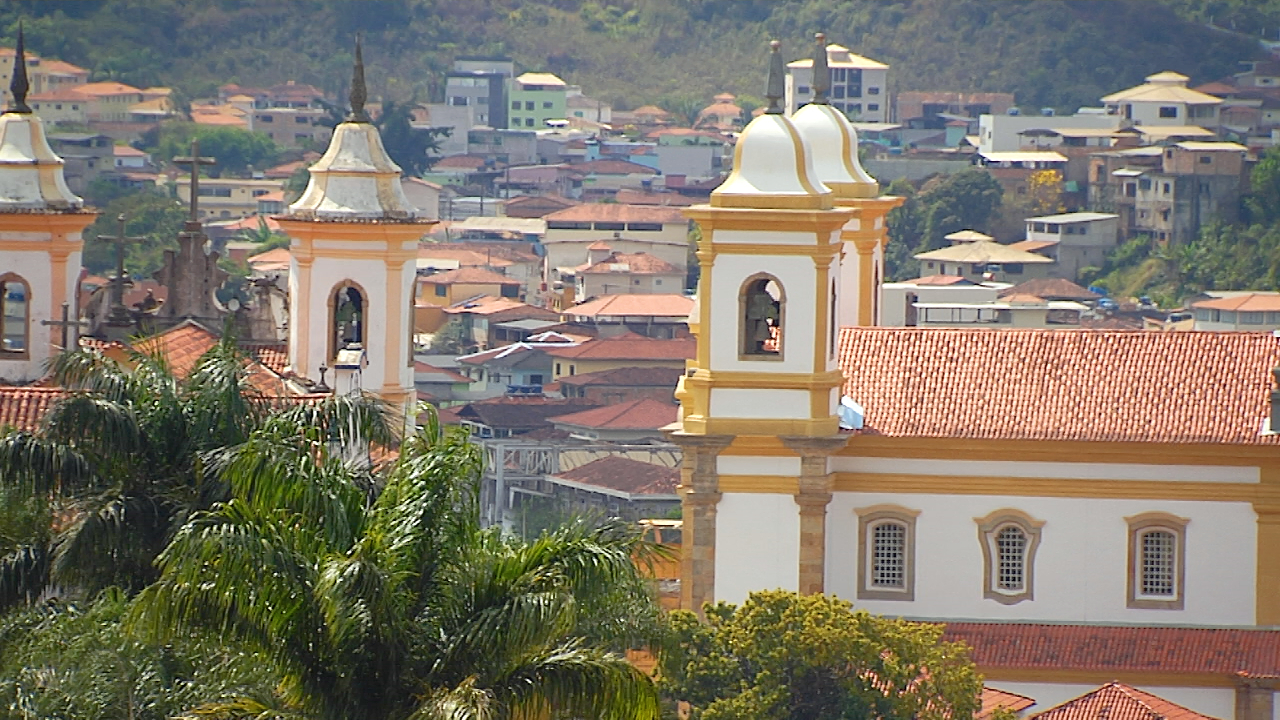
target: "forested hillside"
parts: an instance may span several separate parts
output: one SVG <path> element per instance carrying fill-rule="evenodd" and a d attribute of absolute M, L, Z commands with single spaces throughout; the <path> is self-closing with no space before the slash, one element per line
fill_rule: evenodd
<path fill-rule="evenodd" d="M 336 91 L 348 79 L 353 33 L 364 32 L 373 93 L 400 100 L 437 100 L 443 72 L 457 54 L 508 53 L 525 69 L 555 71 L 593 95 L 625 108 L 662 99 L 702 100 L 718 90 L 759 96 L 765 39 L 778 37 L 791 57 L 805 55 L 811 32 L 824 29 L 833 40 L 893 65 L 895 88 L 1014 91 L 1023 106 L 1074 109 L 1160 69 L 1178 70 L 1203 83 L 1233 71 L 1238 60 L 1257 55 L 1260 34 L 1275 39 L 1280 31 L 1280 0 L 718 0 L 275 0 L 81 0 L 74 2 L 25 0 L 0 6 L 0 42 L 12 43 L 18 19 L 26 18 L 29 49 L 91 68 L 95 79 L 114 79 L 137 85 L 171 84 L 186 98 L 208 95 L 220 83 L 268 84 L 294 78 Z"/>

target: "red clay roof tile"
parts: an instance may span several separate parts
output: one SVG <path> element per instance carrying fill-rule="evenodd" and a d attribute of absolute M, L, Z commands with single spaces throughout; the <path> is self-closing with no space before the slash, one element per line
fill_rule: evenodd
<path fill-rule="evenodd" d="M 636 495 L 674 495 L 679 481 L 679 469 L 636 460 L 618 455 L 610 455 L 561 473 L 555 477 Z"/>
<path fill-rule="evenodd" d="M 1280 341 L 1270 334 L 1201 332 L 1159 333 L 1094 330 L 1023 330 L 876 328 L 843 328 L 839 363 L 846 375 L 844 393 L 866 408 L 865 432 L 890 436 L 1124 442 L 1275 444 L 1280 436 L 1260 434 L 1269 409 L 1270 369 L 1280 364 Z"/>
<path fill-rule="evenodd" d="M 996 710 L 1007 710 L 1016 714 L 1020 713 L 1035 704 L 1035 699 L 984 685 L 980 697 L 981 709 L 974 715 L 975 720 L 986 720 L 992 716 Z"/>
<path fill-rule="evenodd" d="M 614 430 L 656 430 L 676 421 L 678 409 L 676 405 L 646 398 L 550 418 L 554 424 L 566 424 L 584 428 Z"/>
<path fill-rule="evenodd" d="M 582 222 L 638 222 L 661 223 L 683 223 L 687 222 L 680 208 L 645 205 L 631 205 L 616 203 L 588 203 L 567 208 L 548 214 L 543 218 L 549 222 L 559 221 Z"/>
<path fill-rule="evenodd" d="M 564 310 L 565 315 L 577 317 L 607 317 L 614 316 L 687 318 L 694 305 L 694 300 L 683 295 L 669 294 L 626 294 L 622 295 L 603 295 Z"/>
<path fill-rule="evenodd" d="M 579 271 L 579 274 L 613 274 L 618 273 L 637 274 L 684 275 L 684 271 L 670 263 L 655 256 L 643 252 L 633 253 L 612 252 L 610 256 Z"/>
<path fill-rule="evenodd" d="M 1087 694 L 1032 716 L 1036 720 L 1215 720 L 1210 717 L 1141 690 L 1116 682 L 1111 682 Z"/>
<path fill-rule="evenodd" d="M 10 427 L 28 431 L 35 430 L 41 419 L 56 402 L 67 394 L 62 388 L 40 387 L 10 387 L 0 386 L 0 428 Z"/>
<path fill-rule="evenodd" d="M 456 269 L 431 275 L 421 278 L 421 283 L 433 285 L 462 284 L 480 284 L 521 285 L 521 281 L 508 277 L 487 269 L 478 267 L 461 267 Z"/>
<path fill-rule="evenodd" d="M 683 338 L 662 340 L 650 338 L 633 333 L 625 333 L 614 337 L 593 339 L 575 346 L 550 348 L 545 351 L 551 356 L 563 358 L 637 360 L 685 360 L 693 358 L 696 348 L 696 341 L 692 338 Z"/>

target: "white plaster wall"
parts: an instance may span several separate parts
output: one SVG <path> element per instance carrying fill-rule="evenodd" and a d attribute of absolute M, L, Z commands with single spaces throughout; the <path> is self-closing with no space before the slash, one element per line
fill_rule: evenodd
<path fill-rule="evenodd" d="M 42 320 L 60 319 L 60 308 L 53 308 L 51 266 L 49 254 L 42 249 L 38 251 L 5 251 L 0 254 L 0 274 L 12 272 L 20 276 L 27 283 L 29 295 L 27 300 L 29 310 L 28 359 L 20 360 L 0 360 L 0 378 L 12 382 L 26 382 L 35 380 L 43 376 L 43 367 L 50 354 L 49 342 L 51 327 L 41 324 Z M 74 281 L 80 265 L 79 253 L 73 253 L 67 260 L 68 274 Z M 29 239 L 30 233 L 12 233 L 13 239 Z M 76 297 L 74 292 L 67 291 L 66 300 L 74 305 Z"/>
<path fill-rule="evenodd" d="M 777 257 L 720 255 L 712 268 L 711 317 L 710 327 L 700 328 L 711 348 L 711 371 L 750 371 L 778 373 L 812 373 L 817 294 L 813 259 L 805 256 L 785 256 Z M 778 279 L 786 295 L 783 320 L 783 360 L 739 360 L 739 291 L 745 279 L 765 271 Z M 820 293 L 825 303 L 826 289 Z"/>
<path fill-rule="evenodd" d="M 797 590 L 798 581 L 799 533 L 798 507 L 791 494 L 725 493 L 717 506 L 717 523 L 715 567 L 715 599 L 741 604 L 750 591 L 772 589 Z"/>
<path fill-rule="evenodd" d="M 746 389 L 722 389 L 713 387 L 710 396 L 710 415 L 716 418 L 759 418 L 782 419 L 807 419 L 811 417 L 809 395 L 808 390 Z"/>
<path fill-rule="evenodd" d="M 914 601 L 855 601 L 872 612 L 920 618 L 1166 624 L 1253 625 L 1255 618 L 1256 519 L 1250 503 L 1194 501 L 1115 500 L 1067 498 L 836 492 L 828 511 L 827 572 L 829 590 L 845 598 L 856 598 L 858 536 L 855 509 L 889 502 L 917 510 Z M 1125 517 L 1159 510 L 1189 519 L 1186 542 L 1185 610 L 1180 611 L 1127 609 L 1128 529 Z M 1008 606 L 983 598 L 983 560 L 975 519 L 1002 508 L 1016 508 L 1045 523 L 1034 565 L 1034 599 Z"/>
<path fill-rule="evenodd" d="M 1258 467 L 1238 466 L 1199 466 L 1113 463 L 1010 461 L 984 460 L 980 461 L 938 460 L 842 456 L 832 458 L 832 467 L 835 472 L 890 473 L 975 477 L 1000 477 L 1124 480 L 1260 483 L 1260 471 Z"/>
<path fill-rule="evenodd" d="M 797 457 L 751 457 L 718 455 L 717 460 L 717 472 L 722 475 L 775 475 L 793 477 L 799 476 L 801 472 L 801 459 Z"/>
<path fill-rule="evenodd" d="M 376 390 L 384 383 L 385 341 L 388 324 L 384 309 L 387 304 L 386 267 L 382 260 L 331 259 L 318 257 L 312 263 L 311 289 L 310 298 L 301 303 L 291 303 L 291 334 L 293 326 L 307 322 L 310 327 L 307 346 L 308 366 L 318 380 L 318 369 L 322 364 L 332 367 L 332 358 L 328 357 L 330 308 L 328 302 L 331 293 L 345 280 L 352 280 L 363 288 L 367 307 L 364 332 L 368 366 L 363 371 L 359 383 L 365 390 Z M 339 385 L 330 380 L 331 387 L 340 392 L 348 391 L 352 384 L 352 371 L 335 371 L 329 377 L 338 379 Z"/>
<path fill-rule="evenodd" d="M 1235 713 L 1235 693 L 1231 688 L 1148 686 L 1144 685 L 1137 688 L 1219 720 L 1231 720 Z M 1007 682 L 1002 680 L 989 680 L 986 684 L 992 687 L 1027 696 L 1036 700 L 1036 704 L 1023 713 L 1028 715 L 1042 712 L 1095 690 L 1099 686 L 1087 684 Z"/>
<path fill-rule="evenodd" d="M 815 241 L 815 233 L 811 231 L 804 232 L 770 231 L 766 234 L 756 230 L 742 230 L 716 229 L 714 235 L 714 242 L 718 245 L 767 243 L 771 245 L 813 245 Z M 721 258 L 716 258 L 718 263 Z"/>

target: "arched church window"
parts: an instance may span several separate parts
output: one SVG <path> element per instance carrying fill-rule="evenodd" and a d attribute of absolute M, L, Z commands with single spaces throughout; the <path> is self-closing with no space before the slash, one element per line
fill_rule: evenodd
<path fill-rule="evenodd" d="M 0 275 L 0 359 L 25 359 L 29 357 L 31 308 L 30 286 L 19 276 L 9 273 Z"/>
<path fill-rule="evenodd" d="M 781 359 L 784 339 L 785 295 L 781 284 L 771 275 L 759 274 L 747 279 L 740 291 L 740 356 L 744 359 Z"/>
<path fill-rule="evenodd" d="M 330 335 L 330 356 L 335 357 L 340 350 L 364 346 L 366 321 L 367 297 L 362 288 L 347 280 L 335 289 L 330 302 L 331 312 Z"/>
<path fill-rule="evenodd" d="M 859 521 L 858 598 L 866 600 L 895 600 L 910 601 L 914 599 L 914 571 L 915 527 L 920 511 L 894 505 L 878 505 L 854 509 Z"/>
<path fill-rule="evenodd" d="M 1184 608 L 1186 536 L 1187 519 L 1165 513 L 1153 512 L 1126 518 L 1129 528 L 1129 552 L 1128 607 L 1138 609 L 1159 609 L 1180 610 Z"/>
<path fill-rule="evenodd" d="M 984 597 L 1005 604 L 1012 604 L 1033 599 L 1035 557 L 1044 523 L 1018 510 L 1005 509 L 994 512 L 983 518 L 976 518 L 984 559 Z"/>

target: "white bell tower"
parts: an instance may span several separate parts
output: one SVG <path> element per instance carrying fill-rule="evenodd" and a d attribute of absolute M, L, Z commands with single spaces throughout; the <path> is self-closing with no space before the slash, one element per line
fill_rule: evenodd
<path fill-rule="evenodd" d="M 387 156 L 378 131 L 363 110 L 366 97 L 361 50 L 358 43 L 351 95 L 352 115 L 336 128 L 327 151 L 313 167 L 306 191 L 278 221 L 291 239 L 289 350 L 291 368 L 297 374 L 317 381 L 326 368 L 326 383 L 338 393 L 360 389 L 374 393 L 396 406 L 407 409 L 413 397 L 412 315 L 418 241 L 434 221 L 421 220 L 400 186 L 401 169 Z"/>

